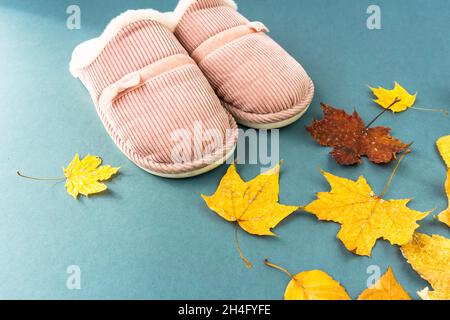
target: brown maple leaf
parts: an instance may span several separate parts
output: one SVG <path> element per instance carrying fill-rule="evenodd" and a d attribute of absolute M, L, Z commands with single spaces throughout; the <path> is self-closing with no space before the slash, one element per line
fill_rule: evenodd
<path fill-rule="evenodd" d="M 313 138 L 322 146 L 333 147 L 331 154 L 336 161 L 342 165 L 354 165 L 362 162 L 361 157 L 366 155 L 371 162 L 378 164 L 388 163 L 396 158 L 396 154 L 406 149 L 409 145 L 397 139 L 393 138 L 390 134 L 391 129 L 386 127 L 376 127 L 372 128 L 366 127 L 358 113 L 355 110 L 352 115 L 347 114 L 344 110 L 337 109 L 329 105 L 321 103 L 321 107 L 325 117 L 319 121 L 315 120 L 307 129 Z"/>

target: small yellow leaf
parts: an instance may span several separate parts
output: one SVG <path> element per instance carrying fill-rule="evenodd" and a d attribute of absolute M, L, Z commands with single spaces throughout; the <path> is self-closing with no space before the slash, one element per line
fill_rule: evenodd
<path fill-rule="evenodd" d="M 289 283 L 286 289 L 284 299 L 287 300 L 351 300 L 351 299 L 345 289 L 335 280 L 325 272 L 318 270 L 314 270 L 312 271 L 308 271 L 302 272 L 294 276 L 294 277 Z"/>
<path fill-rule="evenodd" d="M 358 299 L 359 300 L 412 300 L 408 294 L 398 282 L 394 275 L 391 267 L 389 267 L 388 271 L 378 280 L 376 284 L 362 292 Z"/>
<path fill-rule="evenodd" d="M 362 255 L 370 256 L 373 247 L 379 237 L 387 240 L 394 245 L 404 245 L 410 241 L 414 232 L 419 226 L 416 222 L 425 218 L 431 212 L 421 212 L 413 210 L 407 207 L 410 199 L 396 200 L 385 200 L 374 193 L 364 177 L 360 177 L 356 182 L 324 172 L 323 174 L 331 186 L 331 191 L 318 193 L 318 199 L 305 207 L 306 211 L 315 215 L 321 220 L 333 221 L 342 225 L 338 237 L 349 251 Z"/>
<path fill-rule="evenodd" d="M 447 168 L 450 168 L 450 135 L 444 137 L 442 137 L 436 141 L 438 142 L 436 143 L 439 151 L 443 159 L 446 164 Z"/>
<path fill-rule="evenodd" d="M 229 167 L 227 172 L 221 181 L 215 193 L 211 196 L 202 195 L 202 197 L 210 209 L 229 222 L 235 222 L 248 233 L 261 236 L 273 236 L 271 229 L 275 227 L 285 218 L 298 209 L 298 206 L 289 206 L 278 204 L 279 188 L 279 178 L 280 164 L 276 167 L 248 182 L 244 182 L 237 172 L 235 164 Z M 248 266 L 251 266 L 246 259 L 244 259 L 241 252 L 241 256 Z"/>
<path fill-rule="evenodd" d="M 64 174 L 67 179 L 66 182 L 66 186 L 67 192 L 76 200 L 79 194 L 86 196 L 101 192 L 107 189 L 107 185 L 101 182 L 109 179 L 120 170 L 118 168 L 114 168 L 108 165 L 99 167 L 102 161 L 99 157 L 89 155 L 80 161 L 79 155 L 77 153 L 70 164 L 64 170 Z"/>
<path fill-rule="evenodd" d="M 447 172 L 447 177 L 445 185 L 445 189 L 447 196 L 449 200 L 449 206 L 447 210 L 445 210 L 438 215 L 438 219 L 445 224 L 450 227 L 450 135 L 439 138 L 436 144 L 439 151 L 448 169 Z"/>
<path fill-rule="evenodd" d="M 447 171 L 447 177 L 445 185 L 445 189 L 449 203 L 449 208 L 441 212 L 438 216 L 438 220 L 450 227 L 450 167 Z"/>
<path fill-rule="evenodd" d="M 450 209 L 446 209 L 448 210 L 441 212 L 438 216 L 438 220 L 443 223 L 450 227 Z"/>
<path fill-rule="evenodd" d="M 285 300 L 351 300 L 345 289 L 336 281 L 326 273 L 320 270 L 315 270 L 302 272 L 294 276 L 287 270 L 277 265 L 270 262 L 267 259 L 263 262 L 268 266 L 283 272 L 291 279 L 286 289 L 284 297 Z"/>
<path fill-rule="evenodd" d="M 429 236 L 424 234 L 416 233 L 411 242 L 403 246 L 401 250 L 404 256 L 415 271 L 419 273 L 421 277 L 430 283 L 434 291 L 430 291 L 426 288 L 418 293 L 421 298 L 425 300 L 450 300 L 450 239 L 437 235 Z"/>
<path fill-rule="evenodd" d="M 370 87 L 373 93 L 377 97 L 374 101 L 382 107 L 386 109 L 391 106 L 390 110 L 395 113 L 398 112 L 402 112 L 413 106 L 416 100 L 417 94 L 412 95 L 399 84 L 396 81 L 394 89 L 390 90 L 381 87 L 375 88 Z M 392 106 L 393 103 L 397 99 L 401 101 Z"/>

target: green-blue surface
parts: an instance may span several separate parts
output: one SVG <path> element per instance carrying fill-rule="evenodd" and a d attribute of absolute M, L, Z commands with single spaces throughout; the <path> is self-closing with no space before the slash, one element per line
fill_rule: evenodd
<path fill-rule="evenodd" d="M 224 221 L 206 208 L 198 193 L 212 193 L 226 169 L 225 165 L 208 174 L 190 180 L 172 181 L 154 177 L 137 168 L 123 156 L 107 135 L 82 84 L 70 76 L 68 65 L 72 49 L 80 42 L 98 35 L 110 19 L 128 8 L 153 7 L 160 10 L 172 10 L 177 0 L 151 1 L 62 1 L 0 0 L 0 129 L 0 298 L 55 298 L 222 299 L 280 299 L 289 278 L 264 266 L 263 259 L 268 258 L 294 272 L 318 268 L 325 270 L 344 285 L 354 298 L 366 287 L 368 265 L 379 265 L 383 272 L 391 265 L 401 283 L 415 299 L 415 291 L 427 285 L 403 259 L 398 248 L 378 240 L 371 259 L 349 253 L 336 238 L 339 226 L 333 223 L 318 222 L 315 217 L 300 212 L 289 218 L 276 229 L 279 238 L 258 238 L 240 232 L 241 246 L 254 265 L 253 270 L 247 270 L 236 252 L 232 225 Z M 449 108 L 450 48 L 450 3 L 445 0 L 421 1 L 303 0 L 281 1 L 243 0 L 239 2 L 241 12 L 251 19 L 264 21 L 275 39 L 303 64 L 315 83 L 317 92 L 311 109 L 299 122 L 280 131 L 280 157 L 285 160 L 280 185 L 282 204 L 305 204 L 314 199 L 314 191 L 325 191 L 329 188 L 317 167 L 351 179 L 364 174 L 377 193 L 382 191 L 393 166 L 377 166 L 366 161 L 358 167 L 341 168 L 330 159 L 329 150 L 318 146 L 303 129 L 312 119 L 322 117 L 318 103 L 322 101 L 352 110 L 355 106 L 365 120 L 373 118 L 380 110 L 372 101 L 367 84 L 389 86 L 396 80 L 412 91 L 419 91 L 418 106 L 441 108 Z M 418 210 L 437 208 L 437 213 L 447 205 L 444 192 L 445 168 L 435 149 L 435 139 L 450 132 L 449 119 L 438 114 L 411 111 L 398 115 L 387 114 L 377 123 L 393 127 L 393 134 L 407 142 L 414 141 L 414 151 L 402 164 L 387 196 L 391 198 L 414 197 L 411 207 Z M 59 176 L 63 165 L 70 161 L 75 152 L 82 154 L 92 153 L 102 156 L 106 163 L 122 166 L 121 174 L 110 183 L 110 191 L 103 195 L 76 201 L 66 194 L 63 183 L 29 181 L 18 178 L 14 173 L 19 169 L 34 176 Z M 369 31 L 366 27 L 366 7 L 375 1 L 382 9 L 382 30 Z M 66 29 L 66 7 L 78 3 L 82 12 L 82 30 Z M 70 264 L 81 267 L 81 290 L 68 290 L 66 269 Z M 433 218 L 434 214 L 423 221 L 420 231 L 450 236 L 448 229 Z M 259 172 L 259 166 L 248 165 L 238 168 L 247 180 Z"/>

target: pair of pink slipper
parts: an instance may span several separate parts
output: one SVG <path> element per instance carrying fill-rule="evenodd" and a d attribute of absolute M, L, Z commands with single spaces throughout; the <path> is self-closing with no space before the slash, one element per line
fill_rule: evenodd
<path fill-rule="evenodd" d="M 174 12 L 164 13 L 153 10 L 130 10 L 112 20 L 100 37 L 82 43 L 74 50 L 70 67 L 72 74 L 80 79 L 89 91 L 104 126 L 121 151 L 132 161 L 144 170 L 156 175 L 171 178 L 183 178 L 202 174 L 220 165 L 233 155 L 238 137 L 237 122 L 249 127 L 264 129 L 278 128 L 291 124 L 302 116 L 311 102 L 314 92 L 313 83 L 300 64 L 267 35 L 267 29 L 261 22 L 251 22 L 237 12 L 237 5 L 231 0 L 181 0 Z"/>

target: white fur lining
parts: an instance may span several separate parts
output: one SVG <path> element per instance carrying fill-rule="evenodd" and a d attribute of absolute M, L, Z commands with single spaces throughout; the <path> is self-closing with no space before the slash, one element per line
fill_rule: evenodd
<path fill-rule="evenodd" d="M 70 64 L 70 71 L 74 77 L 79 77 L 80 73 L 80 69 L 87 67 L 94 61 L 106 46 L 122 29 L 131 24 L 143 20 L 151 20 L 156 21 L 166 26 L 173 32 L 177 24 L 173 20 L 172 13 L 164 13 L 151 9 L 143 9 L 141 10 L 128 10 L 112 20 L 108 25 L 100 37 L 89 40 L 82 43 L 75 48 L 72 54 L 72 58 Z"/>
<path fill-rule="evenodd" d="M 189 8 L 189 7 L 197 1 L 200 1 L 198 0 L 180 0 L 176 8 L 173 13 L 173 19 L 176 27 L 183 17 L 185 13 Z M 226 6 L 228 6 L 236 10 L 239 8 L 234 0 L 222 0 Z"/>

